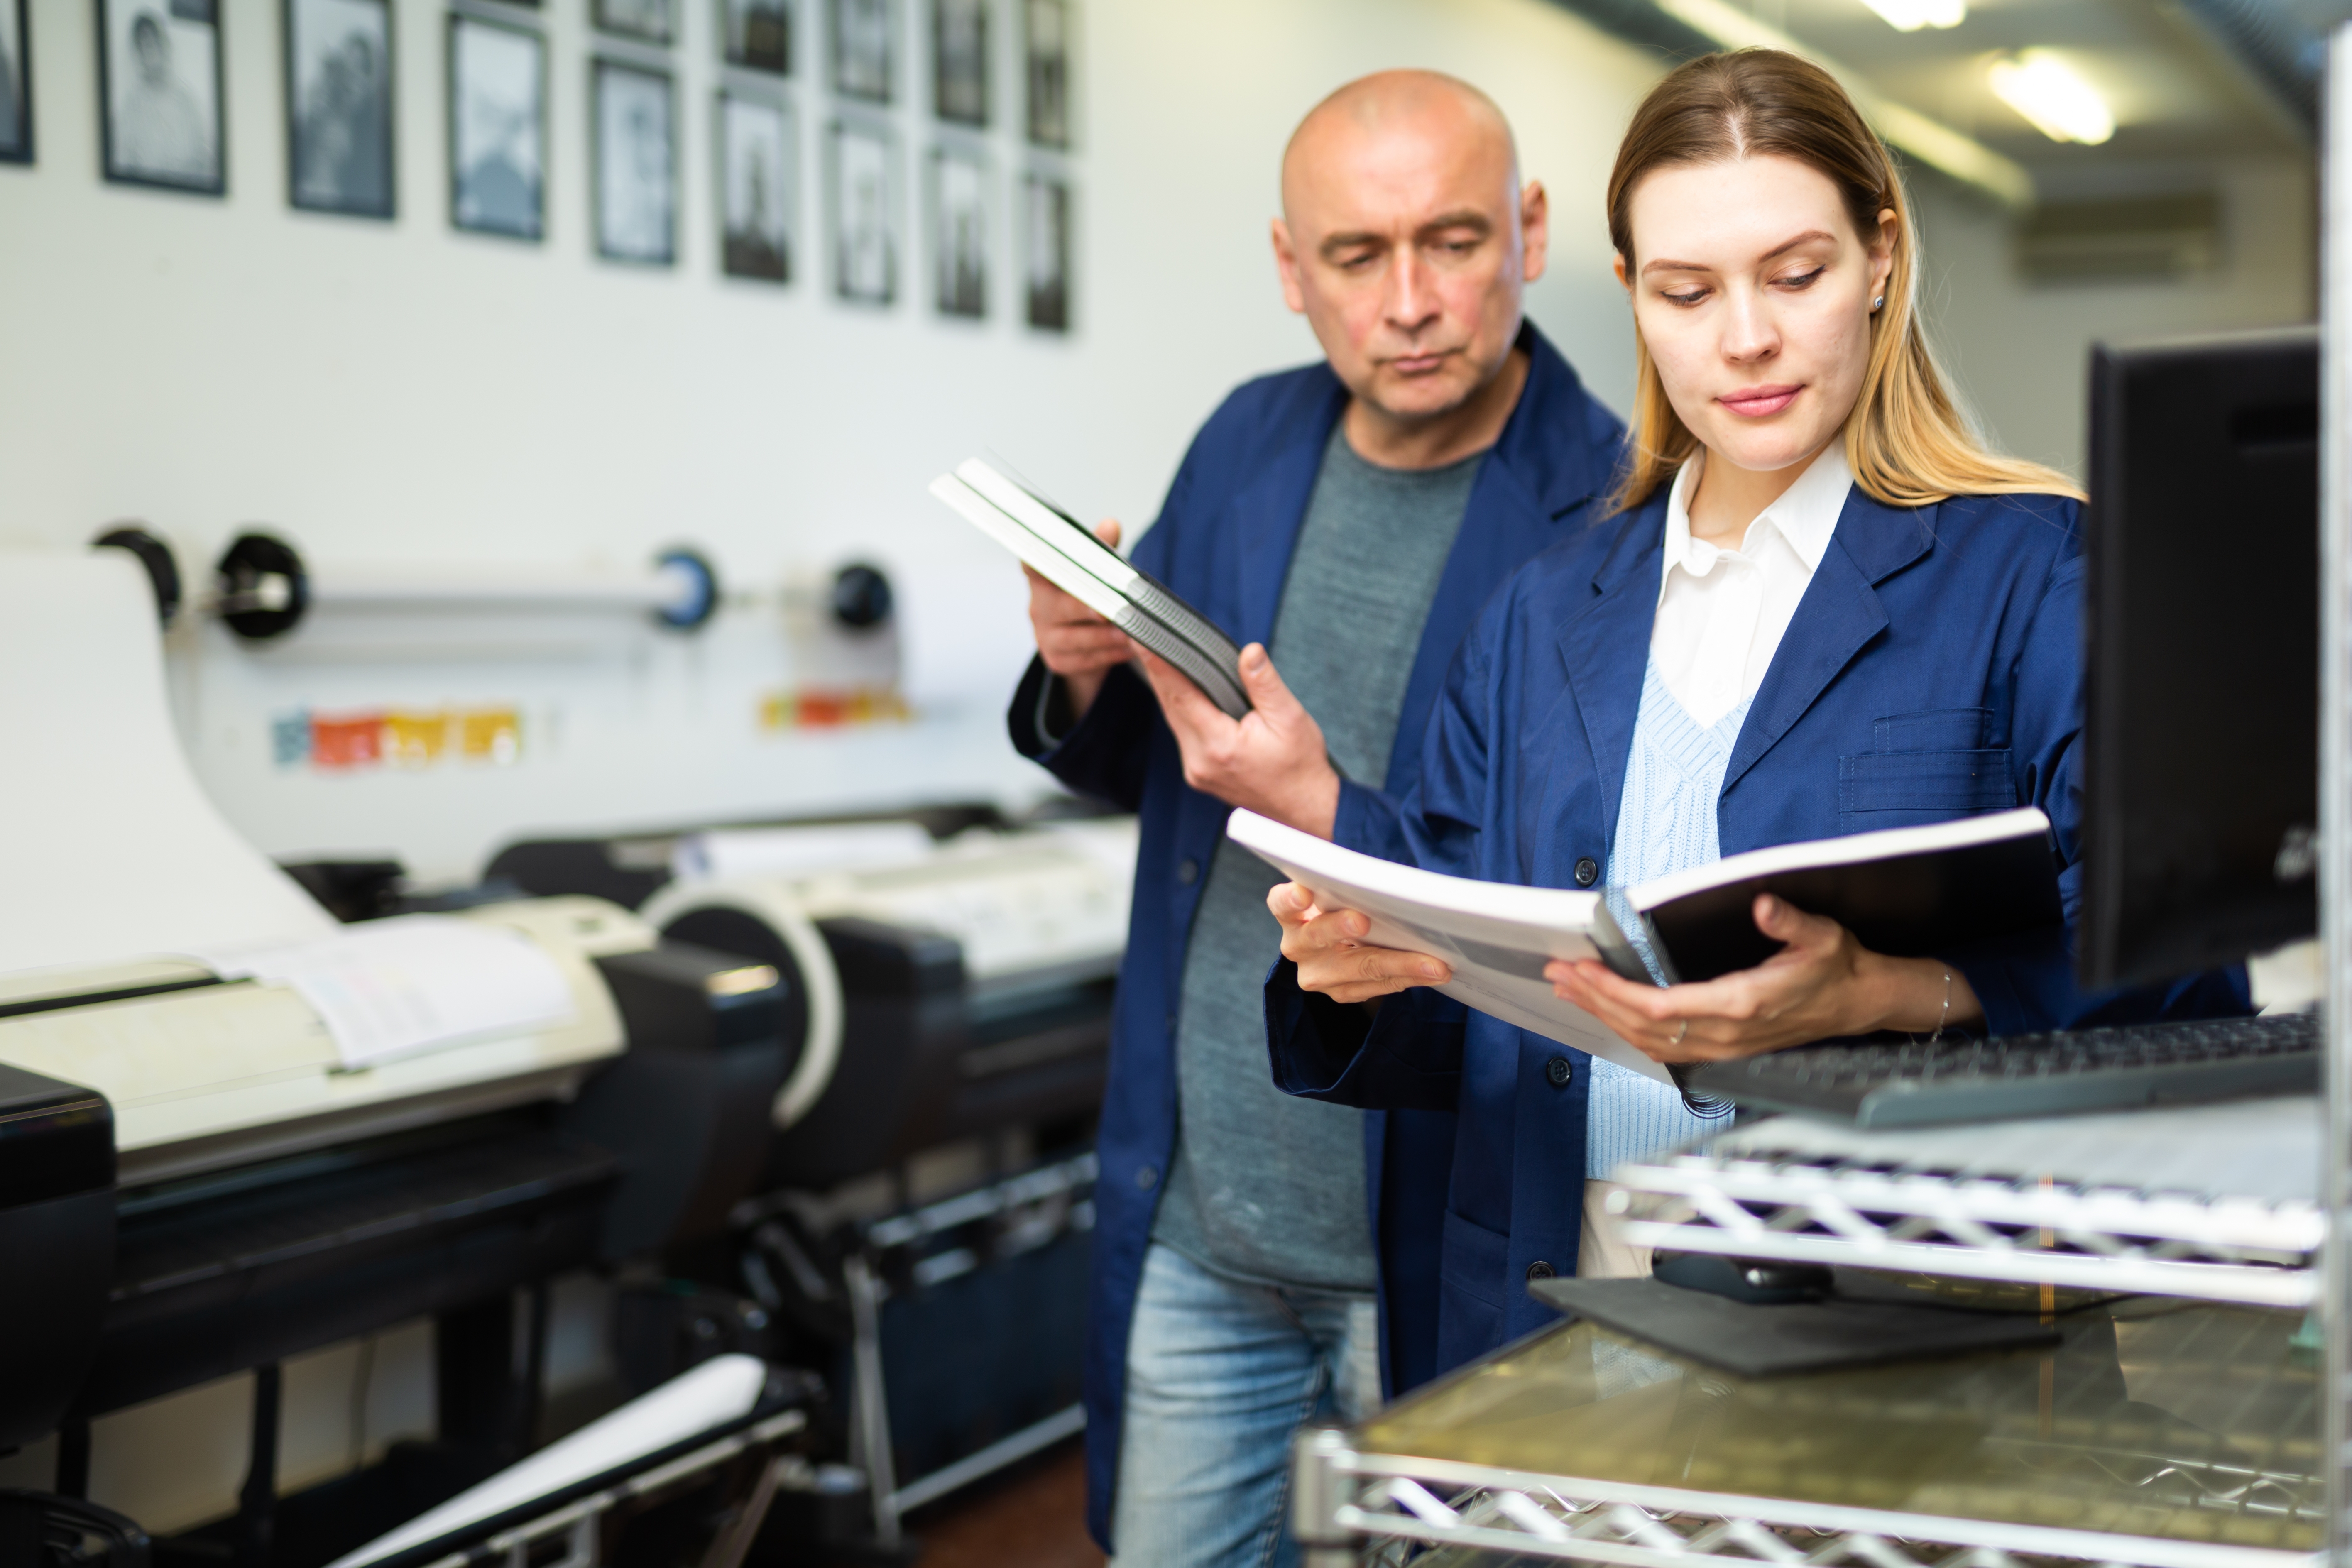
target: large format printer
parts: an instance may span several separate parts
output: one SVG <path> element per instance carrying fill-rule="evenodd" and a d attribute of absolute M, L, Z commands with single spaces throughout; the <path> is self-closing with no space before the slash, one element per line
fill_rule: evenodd
<path fill-rule="evenodd" d="M 529 840 L 507 847 L 488 867 L 485 883 L 544 895 L 593 892 L 628 904 L 668 938 L 760 960 L 786 974 L 801 998 L 808 1047 L 773 1109 L 776 1129 L 763 1184 L 813 1191 L 888 1167 L 946 1142 L 1011 1129 L 1088 1121 L 1098 1105 L 1107 1062 L 1112 991 L 1124 947 L 1136 842 L 1135 820 L 1119 816 L 1011 825 L 987 806 L 939 806 L 890 816 L 596 838 Z"/>
<path fill-rule="evenodd" d="M 866 1471 L 872 1540 L 892 1546 L 903 1514 L 1075 1431 L 1095 1163 L 1090 1142 L 1106 1072 L 1115 974 L 1123 952 L 1138 830 L 1131 817 L 1008 823 L 987 806 L 937 806 L 846 820 L 513 844 L 488 867 L 488 880 L 542 893 L 593 891 L 628 904 L 667 935 L 779 968 L 805 1001 L 807 1050 L 773 1105 L 774 1130 L 756 1195 L 739 1205 L 737 1264 L 719 1287 L 746 1291 L 794 1330 L 794 1356 L 815 1356 L 846 1394 L 848 1453 Z M 990 1152 L 980 1174 L 928 1193 L 913 1177 L 919 1155 L 949 1146 Z M 896 1205 L 865 1209 L 878 1173 Z"/>
<path fill-rule="evenodd" d="M 222 822 L 188 772 L 165 710 L 154 604 L 131 561 L 107 552 L 89 558 L 23 555 L 0 563 L 0 714 L 13 753 L 0 778 L 0 1332 L 10 1371 L 0 1382 L 0 1450 L 60 1430 L 60 1491 L 86 1481 L 89 1417 L 227 1373 L 259 1368 L 257 1400 L 274 1396 L 280 1359 L 427 1313 L 436 1317 L 441 1438 L 478 1450 L 442 1483 L 451 1490 L 528 1445 L 539 1366 L 515 1367 L 514 1292 L 564 1270 L 645 1255 L 724 1220 L 761 1172 L 773 1097 L 798 1062 L 803 1009 L 772 966 L 665 940 L 630 910 L 592 897 L 509 900 L 342 928 Z M 501 1023 L 478 1027 L 413 1010 L 448 1003 L 447 990 L 404 989 L 396 956 L 404 940 L 480 959 L 468 982 Z M 410 1046 L 355 1056 L 354 1023 L 375 1018 Z M 256 1404 L 254 1474 L 268 1478 L 275 1413 Z M 541 988 L 527 1017 L 499 994 L 507 979 Z"/>

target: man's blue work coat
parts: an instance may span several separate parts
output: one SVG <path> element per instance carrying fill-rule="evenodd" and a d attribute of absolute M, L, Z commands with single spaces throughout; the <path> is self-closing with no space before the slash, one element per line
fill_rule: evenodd
<path fill-rule="evenodd" d="M 1114 670 L 1083 719 L 1050 747 L 1035 722 L 1047 676 L 1034 661 L 1009 712 L 1013 743 L 1076 791 L 1139 813 L 1141 845 L 1101 1120 L 1086 1378 L 1089 1531 L 1108 1549 L 1129 1327 L 1160 1185 L 1177 1136 L 1176 1012 L 1191 923 L 1229 807 L 1184 784 L 1179 750 L 1147 685 L 1126 666 Z M 1531 363 L 1518 404 L 1478 473 L 1418 647 L 1385 780 L 1343 782 L 1335 837 L 1351 848 L 1403 858 L 1396 802 L 1413 783 L 1423 733 L 1454 648 L 1485 601 L 1517 566 L 1589 524 L 1613 474 L 1622 427 L 1582 386 L 1570 365 L 1529 323 L 1517 340 Z M 1252 381 L 1231 395 L 1195 437 L 1154 526 L 1140 538 L 1132 558 L 1243 644 L 1270 638 L 1293 552 L 1330 433 L 1348 402 L 1344 386 L 1323 363 Z M 1452 1133 L 1450 1115 L 1368 1116 L 1368 1187 L 1381 1269 L 1383 1381 L 1394 1390 L 1422 1383 L 1435 1371 L 1435 1263 Z"/>
<path fill-rule="evenodd" d="M 1756 695 L 1727 765 L 1717 808 L 1722 853 L 2034 805 L 2051 818 L 2066 928 L 1938 955 L 1968 978 L 1995 1034 L 2176 1015 L 2225 1015 L 2247 1011 L 2242 970 L 2197 977 L 2163 991 L 2084 994 L 2072 980 L 2071 932 L 2081 896 L 2081 542 L 2074 502 L 2050 497 L 1959 498 L 1916 509 L 1883 506 L 1855 489 Z M 1569 888 L 1580 858 L 1608 865 L 1661 586 L 1664 491 L 1628 517 L 1581 523 L 1580 536 L 1521 569 L 1465 637 L 1431 719 L 1417 783 L 1401 820 L 1416 862 L 1432 869 L 1507 883 Z M 1276 1081 L 1292 1092 L 1357 1106 L 1452 1110 L 1457 1126 L 1441 1247 L 1438 1366 L 1444 1371 L 1557 1319 L 1526 1291 L 1528 1279 L 1576 1269 L 1586 1168 L 1587 1057 L 1421 988 L 1390 998 L 1373 1017 L 1299 991 L 1294 965 L 1279 961 L 1269 976 L 1266 1000 Z"/>

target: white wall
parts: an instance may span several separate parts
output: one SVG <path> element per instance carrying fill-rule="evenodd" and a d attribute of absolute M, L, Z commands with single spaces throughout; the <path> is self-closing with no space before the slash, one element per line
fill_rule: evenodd
<path fill-rule="evenodd" d="M 173 637 L 174 695 L 197 769 L 238 826 L 272 854 L 396 850 L 427 878 L 465 877 L 509 834 L 972 793 L 1023 798 L 1045 783 L 1003 745 L 996 704 L 1022 654 L 1018 581 L 1006 560 L 921 494 L 927 477 L 972 451 L 1000 452 L 1086 512 L 1147 519 L 1196 423 L 1234 382 L 1315 352 L 1275 290 L 1264 239 L 1282 138 L 1317 96 L 1360 71 L 1410 62 L 1456 70 L 1493 90 L 1517 125 L 1528 171 L 1553 187 L 1559 244 L 1529 308 L 1609 402 L 1624 405 L 1631 348 L 1598 217 L 1600 190 L 1620 127 L 1656 67 L 1542 0 L 1087 0 L 1078 31 L 1078 331 L 1062 340 L 1021 326 L 1006 233 L 1024 152 L 1009 124 L 992 132 L 1000 225 L 989 322 L 943 322 L 921 298 L 922 247 L 908 249 L 906 300 L 881 312 L 832 300 L 821 268 L 822 0 L 801 0 L 801 279 L 783 291 L 718 277 L 709 161 L 714 6 L 688 0 L 677 47 L 684 176 L 681 265 L 652 272 L 595 261 L 588 236 L 585 0 L 547 0 L 553 100 L 550 238 L 536 247 L 451 232 L 445 219 L 443 13 L 438 0 L 397 0 L 401 218 L 391 226 L 293 212 L 285 204 L 278 4 L 226 0 L 230 195 L 225 202 L 108 186 L 99 181 L 93 48 L 85 0 L 33 0 L 39 165 L 0 168 L 0 543 L 75 547 L 113 519 L 147 519 L 200 575 L 239 524 L 266 521 L 320 561 L 636 563 L 674 540 L 709 548 L 735 592 L 718 626 L 693 640 L 619 626 L 596 657 L 333 658 L 240 648 L 215 625 L 193 619 Z M 1963 384 L 2005 446 L 2077 468 L 2087 342 L 2308 318 L 2311 193 L 2299 167 L 2225 167 L 2228 261 L 2195 285 L 2025 289 L 2012 276 L 2003 218 L 1930 177 L 1920 184 L 1941 335 Z M 796 680 L 775 587 L 862 555 L 899 574 L 922 717 L 913 725 L 779 738 L 756 723 L 761 694 Z M 526 720 L 519 764 L 328 776 L 272 762 L 269 722 L 291 710 L 514 703 Z M 923 27 L 913 0 L 901 14 L 901 219 L 919 231 Z M 1016 106 L 1015 6 L 999 3 L 1000 110 Z"/>
<path fill-rule="evenodd" d="M 0 169 L 0 543 L 75 547 L 113 519 L 147 519 L 201 573 L 239 525 L 261 521 L 296 540 L 313 561 L 635 563 L 677 539 L 706 546 L 741 596 L 699 640 L 624 630 L 600 658 L 331 659 L 240 648 L 215 624 L 184 626 L 172 642 L 181 719 L 200 773 L 237 826 L 272 854 L 395 849 L 428 877 L 464 876 L 511 832 L 571 825 L 667 822 L 865 799 L 1037 792 L 1044 777 L 1007 755 L 997 712 L 1022 651 L 1018 579 L 1007 560 L 922 494 L 929 476 L 974 451 L 999 451 L 1086 511 L 1148 519 L 1193 427 L 1234 382 L 1313 354 L 1312 337 L 1280 305 L 1265 242 L 1281 141 L 1313 100 L 1354 74 L 1398 63 L 1445 67 L 1489 87 L 1517 123 L 1528 172 L 1552 184 L 1565 241 L 1531 309 L 1613 403 L 1630 381 L 1625 330 L 1593 212 L 1618 129 L 1654 70 L 1643 56 L 1538 0 L 1210 0 L 1183 5 L 1098 0 L 1083 7 L 1079 43 L 1077 332 L 1061 341 L 1019 325 L 1012 270 L 1000 249 L 987 324 L 943 322 L 919 297 L 880 311 L 839 304 L 813 279 L 826 95 L 807 72 L 820 4 L 801 0 L 802 279 L 783 291 L 719 278 L 709 170 L 714 6 L 687 0 L 682 43 L 683 258 L 675 271 L 616 268 L 591 256 L 584 122 L 588 51 L 583 0 L 548 0 L 553 105 L 550 238 L 537 247 L 451 232 L 446 220 L 442 5 L 397 0 L 400 219 L 391 226 L 289 211 L 284 192 L 278 10 L 275 0 L 226 0 L 230 194 L 224 202 L 105 185 L 99 179 L 92 37 L 85 0 L 34 0 L 39 165 Z M 906 637 L 930 703 L 916 725 L 814 737 L 763 735 L 754 721 L 761 692 L 793 680 L 772 591 L 788 571 L 820 571 L 853 555 L 884 560 L 911 591 Z M 519 764 L 328 776 L 272 763 L 268 723 L 289 710 L 512 701 L 526 716 Z M 992 134 L 1002 218 L 1025 153 L 1003 127 Z M 912 174 L 927 132 L 919 100 L 898 110 L 903 174 Z M 1010 105 L 1017 8 L 1000 5 L 995 42 Z M 961 593 L 979 599 L 958 621 L 929 607 Z M 919 52 L 926 34 L 909 0 L 901 34 Z"/>
<path fill-rule="evenodd" d="M 2210 275 L 2172 283 L 2027 285 L 2016 276 L 2006 220 L 1943 182 L 1922 178 L 1914 190 L 1930 268 L 1927 299 L 1939 349 L 1996 443 L 2011 453 L 2053 464 L 2079 477 L 2084 473 L 2089 346 L 2097 342 L 2122 344 L 2199 332 L 2241 330 L 2312 321 L 2316 314 L 2315 204 L 2311 168 L 2305 161 L 2285 159 L 2218 161 L 2208 168 L 2118 172 L 2126 191 L 2141 173 L 2173 189 L 2200 184 L 2221 194 L 2222 259 Z"/>

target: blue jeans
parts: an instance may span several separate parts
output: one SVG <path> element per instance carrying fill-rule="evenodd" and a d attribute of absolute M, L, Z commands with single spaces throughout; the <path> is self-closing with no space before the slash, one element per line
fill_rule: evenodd
<path fill-rule="evenodd" d="M 1156 1243 L 1147 1255 L 1130 1332 L 1120 1458 L 1112 1523 L 1117 1568 L 1273 1568 L 1296 1563 L 1299 1553 L 1287 1520 L 1290 1441 L 1302 1424 L 1318 1417 L 1354 1422 L 1379 1405 L 1376 1308 L 1370 1293 L 1251 1285 L 1215 1273 Z"/>

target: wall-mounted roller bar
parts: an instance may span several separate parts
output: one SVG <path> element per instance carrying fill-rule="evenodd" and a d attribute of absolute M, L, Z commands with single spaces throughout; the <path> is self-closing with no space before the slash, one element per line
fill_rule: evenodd
<path fill-rule="evenodd" d="M 317 610 L 541 612 L 638 612 L 672 629 L 698 630 L 716 614 L 721 592 L 716 569 L 703 553 L 683 547 L 664 550 L 640 572 L 549 563 L 309 563 L 295 546 L 270 533 L 248 531 L 236 537 L 215 567 L 215 590 L 206 606 L 242 639 L 258 642 L 284 637 Z"/>

